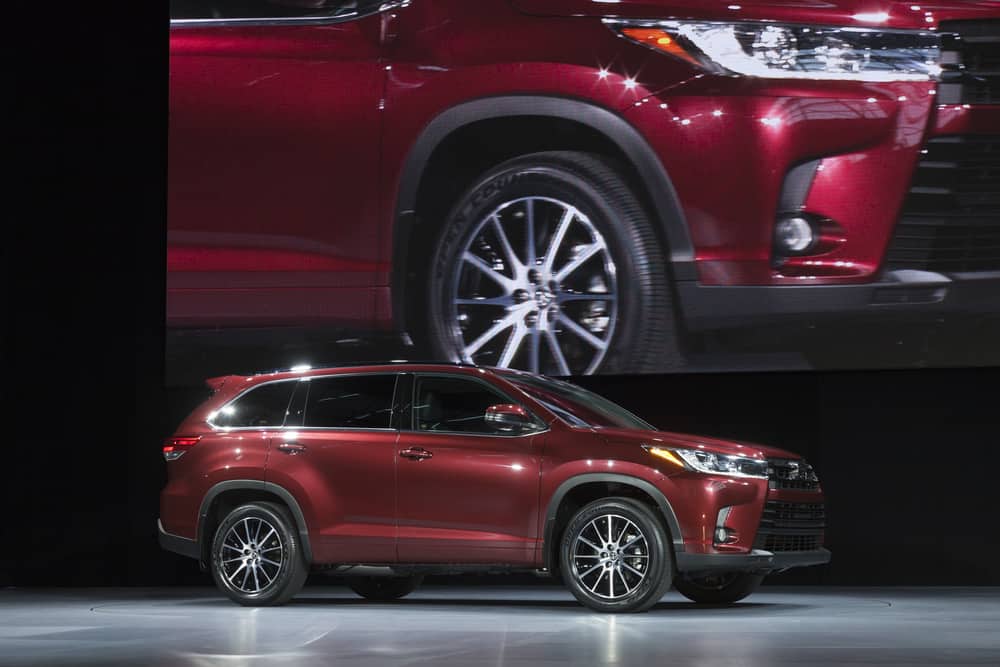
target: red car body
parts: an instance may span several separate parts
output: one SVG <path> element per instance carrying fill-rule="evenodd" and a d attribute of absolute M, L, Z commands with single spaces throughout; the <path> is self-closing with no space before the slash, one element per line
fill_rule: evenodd
<path fill-rule="evenodd" d="M 244 502 L 265 499 L 287 506 L 293 513 L 310 565 L 340 564 L 499 567 L 528 570 L 557 568 L 555 556 L 570 507 L 603 495 L 632 495 L 652 507 L 666 527 L 678 572 L 699 572 L 713 569 L 767 571 L 827 562 L 831 554 L 822 547 L 824 519 L 822 490 L 811 468 L 795 454 L 774 448 L 661 431 L 572 425 L 518 385 L 510 372 L 456 365 L 395 364 L 227 377 L 209 381 L 218 390 L 179 426 L 167 449 L 180 441 L 196 442 L 168 464 L 168 482 L 161 495 L 160 540 L 165 548 L 206 561 L 214 530 L 228 510 Z M 428 375 L 468 379 L 488 384 L 539 417 L 546 427 L 536 433 L 514 437 L 417 431 L 405 424 L 389 429 L 218 428 L 211 419 L 235 398 L 258 386 L 279 382 L 308 383 L 320 377 L 397 374 L 403 382 Z M 707 474 L 679 467 L 648 453 L 648 447 L 684 447 L 753 458 L 770 464 L 770 479 Z M 721 543 L 715 536 L 720 509 L 731 507 L 724 524 L 730 535 Z M 399 410 L 405 394 L 397 383 L 396 403 Z"/>
<path fill-rule="evenodd" d="M 600 18 L 786 21 L 803 24 L 953 31 L 985 26 L 991 40 L 1000 34 L 1000 5 L 990 0 L 907 1 L 643 0 L 597 3 L 576 0 L 414 0 L 344 21 L 280 22 L 175 21 L 170 38 L 168 325 L 173 328 L 324 326 L 372 332 L 404 331 L 425 298 L 421 276 L 434 226 L 421 219 L 435 166 L 454 140 L 487 142 L 505 118 L 529 126 L 540 118 L 571 120 L 617 147 L 628 159 L 663 231 L 680 320 L 691 330 L 793 315 L 818 316 L 850 313 L 996 311 L 999 266 L 996 180 L 1000 117 L 995 77 L 985 95 L 968 102 L 968 84 L 791 80 L 711 75 L 687 63 L 620 38 Z M 805 163 L 814 169 L 797 207 L 832 221 L 815 253 L 773 262 L 773 227 L 792 169 Z M 979 151 L 936 182 L 954 139 Z M 929 223 L 952 231 L 937 231 L 914 251 L 905 240 Z M 941 212 L 960 200 L 968 222 Z"/>

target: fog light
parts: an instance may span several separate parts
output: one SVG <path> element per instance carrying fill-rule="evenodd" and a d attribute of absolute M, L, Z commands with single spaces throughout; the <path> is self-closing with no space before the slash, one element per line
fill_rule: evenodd
<path fill-rule="evenodd" d="M 816 239 L 816 235 L 812 225 L 806 218 L 796 216 L 784 218 L 778 221 L 775 227 L 775 242 L 778 249 L 784 254 L 800 254 L 812 247 Z"/>
<path fill-rule="evenodd" d="M 721 527 L 716 529 L 715 534 L 715 542 L 721 544 L 726 542 L 729 538 L 729 530 L 723 527 Z"/>

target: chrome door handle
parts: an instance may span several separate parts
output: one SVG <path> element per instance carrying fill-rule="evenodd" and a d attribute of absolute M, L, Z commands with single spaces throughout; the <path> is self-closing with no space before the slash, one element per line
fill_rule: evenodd
<path fill-rule="evenodd" d="M 287 454 L 296 455 L 304 452 L 307 448 L 303 445 L 294 443 L 283 443 L 278 445 L 277 449 Z"/>
<path fill-rule="evenodd" d="M 404 449 L 399 452 L 399 455 L 404 458 L 420 461 L 421 460 L 432 458 L 433 454 L 429 451 L 420 447 L 409 447 L 411 448 Z"/>

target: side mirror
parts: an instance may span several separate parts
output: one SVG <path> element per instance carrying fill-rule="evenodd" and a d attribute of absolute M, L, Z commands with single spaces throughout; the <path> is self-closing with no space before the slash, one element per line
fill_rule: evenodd
<path fill-rule="evenodd" d="M 535 424 L 531 416 L 522 406 L 514 404 L 499 404 L 488 407 L 485 413 L 485 422 L 499 432 L 517 434 L 532 430 Z"/>

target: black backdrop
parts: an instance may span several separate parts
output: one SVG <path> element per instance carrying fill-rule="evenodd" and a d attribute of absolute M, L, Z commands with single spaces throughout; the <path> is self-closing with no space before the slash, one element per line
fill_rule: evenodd
<path fill-rule="evenodd" d="M 12 30 L 10 50 L 22 54 L 15 72 L 15 118 L 8 127 L 18 150 L 8 158 L 19 170 L 11 183 L 2 244 L 3 282 L 3 453 L 0 464 L 3 511 L 0 515 L 0 585 L 140 585 L 208 582 L 193 563 L 157 549 L 154 524 L 164 471 L 158 444 L 201 396 L 200 388 L 165 388 L 163 363 L 166 59 L 166 3 L 150 3 L 137 16 L 135 3 L 90 3 L 76 16 L 60 7 L 60 22 L 47 22 L 44 40 L 33 30 Z M 582 383 L 622 403 L 660 427 L 767 442 L 806 455 L 820 471 L 829 501 L 828 545 L 835 551 L 832 565 L 780 576 L 783 581 L 840 584 L 1000 584 L 997 480 L 1000 369 L 974 369 L 585 378 Z"/>

